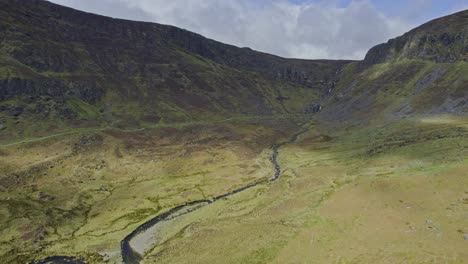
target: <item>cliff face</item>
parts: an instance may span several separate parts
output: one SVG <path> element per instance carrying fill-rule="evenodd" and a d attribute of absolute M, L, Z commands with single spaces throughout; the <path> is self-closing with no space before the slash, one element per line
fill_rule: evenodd
<path fill-rule="evenodd" d="M 272 55 L 255 51 L 248 48 L 244 48 L 240 49 L 236 47 L 220 43 L 203 37 L 197 34 L 173 27 L 168 26 L 162 28 L 162 38 L 167 39 L 173 44 L 199 55 L 212 60 L 218 63 L 227 65 L 239 69 L 245 69 L 261 73 L 268 77 L 276 80 L 289 81 L 309 87 L 316 87 L 322 80 L 330 80 L 330 77 L 337 73 L 333 72 L 351 61 L 315 60 L 285 59 Z"/>
<path fill-rule="evenodd" d="M 362 121 L 377 117 L 382 119 L 389 118 L 399 118 L 419 114 L 468 114 L 468 11 L 464 11 L 429 22 L 407 33 L 384 44 L 378 45 L 369 51 L 364 61 L 346 66 L 340 79 L 332 93 L 328 96 L 324 115 L 329 118 L 343 120 L 357 119 Z"/>
<path fill-rule="evenodd" d="M 389 40 L 387 43 L 376 46 L 369 51 L 363 63 L 366 65 L 372 65 L 385 62 L 398 61 L 404 59 L 418 59 L 434 61 L 440 63 L 449 63 L 459 61 L 468 61 L 468 11 L 463 11 L 458 13 L 431 21 L 399 37 Z"/>
<path fill-rule="evenodd" d="M 81 120 L 96 120 L 100 122 L 127 122 L 131 120 L 158 120 L 162 118 L 168 121 L 239 115 L 299 113 L 320 99 L 323 93 L 335 82 L 339 71 L 348 61 L 315 61 L 288 59 L 220 43 L 172 26 L 115 19 L 86 13 L 39 0 L 0 0 L 0 99 L 7 108 L 19 105 L 25 109 L 25 115 L 37 112 L 32 105 L 23 102 L 31 100 L 43 104 L 52 100 L 55 106 L 46 110 L 48 118 L 55 118 L 52 113 L 72 111 Z"/>

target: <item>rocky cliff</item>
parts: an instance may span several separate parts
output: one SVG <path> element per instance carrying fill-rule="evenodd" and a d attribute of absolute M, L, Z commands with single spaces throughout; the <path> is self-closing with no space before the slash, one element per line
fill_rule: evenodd
<path fill-rule="evenodd" d="M 332 119 L 365 121 L 377 117 L 381 119 L 390 118 L 400 118 L 414 115 L 449 114 L 468 114 L 468 11 L 463 11 L 458 13 L 431 21 L 403 35 L 371 49 L 363 61 L 350 64 L 346 66 L 335 89 L 327 96 L 324 116 Z"/>
<path fill-rule="evenodd" d="M 381 63 L 406 59 L 418 59 L 434 61 L 440 63 L 447 63 L 459 61 L 468 61 L 468 27 L 467 23 L 468 17 L 468 12 L 467 10 L 445 17 L 440 18 L 429 22 L 399 37 L 390 40 L 386 43 L 376 46 L 369 51 L 363 63 L 366 65 L 371 65 Z"/>

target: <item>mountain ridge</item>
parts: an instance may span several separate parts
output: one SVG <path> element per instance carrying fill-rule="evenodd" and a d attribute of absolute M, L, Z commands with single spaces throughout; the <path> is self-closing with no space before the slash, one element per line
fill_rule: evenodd
<path fill-rule="evenodd" d="M 404 58 L 411 59 L 420 59 L 433 60 L 439 63 L 461 61 L 468 61 L 468 29 L 466 22 L 468 19 L 468 10 L 464 10 L 453 14 L 438 18 L 423 24 L 398 37 L 392 39 L 385 43 L 380 44 L 370 49 L 363 61 L 364 65 L 370 65 L 387 62 L 393 60 L 400 60 Z"/>
<path fill-rule="evenodd" d="M 318 60 L 314 61 L 281 58 L 276 56 L 220 43 L 182 29 L 153 23 L 114 19 L 86 13 L 40 0 L 29 1 L 21 0 L 1 0 L 0 34 L 2 38 L 0 53 L 2 60 L 0 64 L 0 95 L 4 102 L 21 96 L 27 102 L 0 106 L 7 110 L 28 105 L 31 100 L 47 106 L 50 100 L 55 105 L 44 109 L 27 109 L 23 112 L 32 117 L 38 112 L 47 113 L 38 119 L 69 120 L 85 123 L 118 123 L 124 126 L 133 126 L 139 122 L 164 119 L 168 122 L 220 116 L 299 113 L 319 100 L 322 93 L 335 82 L 340 68 L 351 61 Z M 45 96 L 52 98 L 45 101 L 40 98 Z M 127 108 L 133 103 L 132 110 Z"/>
<path fill-rule="evenodd" d="M 0 47 L 0 107 L 8 127 L 15 128 L 2 133 L 4 137 L 13 136 L 18 131 L 28 131 L 33 120 L 40 120 L 48 130 L 51 126 L 59 130 L 63 126 L 94 126 L 102 124 L 124 127 L 137 127 L 145 123 L 164 122 L 175 122 L 252 115 L 267 115 L 310 114 L 320 112 L 325 105 L 327 112 L 339 112 L 350 102 L 361 99 L 366 102 L 365 93 L 353 94 L 353 98 L 343 99 L 340 90 L 351 86 L 355 79 L 378 65 L 398 63 L 407 60 L 423 60 L 440 64 L 466 61 L 467 47 L 467 10 L 429 22 L 370 50 L 363 61 L 290 59 L 218 42 L 189 31 L 168 25 L 111 18 L 80 11 L 41 0 L 0 0 L 0 36 L 2 40 Z M 374 88 L 363 85 L 360 90 L 369 92 Z M 348 117 L 356 111 L 345 111 Z M 37 132 L 44 128 L 36 127 Z"/>

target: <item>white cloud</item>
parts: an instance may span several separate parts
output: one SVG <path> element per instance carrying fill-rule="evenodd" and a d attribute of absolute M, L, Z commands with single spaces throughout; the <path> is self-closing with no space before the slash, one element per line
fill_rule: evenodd
<path fill-rule="evenodd" d="M 285 0 L 171 0 L 62 0 L 53 0 L 53 2 L 88 11 L 116 17 L 138 20 L 150 21 L 178 26 L 216 40 L 244 47 L 248 47 L 286 57 L 295 57 L 313 59 L 323 58 L 336 59 L 362 59 L 369 48 L 388 39 L 399 35 L 410 29 L 412 25 L 396 18 L 388 17 L 381 13 L 368 1 L 353 1 L 347 7 L 341 8 L 326 1 L 306 4 L 293 4 Z"/>

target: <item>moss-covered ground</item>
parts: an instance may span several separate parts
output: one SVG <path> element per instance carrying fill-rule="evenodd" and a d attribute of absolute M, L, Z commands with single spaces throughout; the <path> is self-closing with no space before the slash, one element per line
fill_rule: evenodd
<path fill-rule="evenodd" d="M 279 159 L 283 171 L 280 179 L 273 183 L 261 185 L 202 208 L 158 227 L 158 245 L 146 255 L 144 263 L 466 263 L 466 245 L 468 201 L 468 119 L 458 116 L 410 117 L 399 121 L 377 122 L 370 125 L 335 124 L 317 120 L 312 122 L 311 129 L 295 143 L 281 148 Z M 212 197 L 272 175 L 273 169 L 270 160 L 272 143 L 286 139 L 300 128 L 297 121 L 259 119 L 255 120 L 237 120 L 216 124 L 190 124 L 129 132 L 111 128 L 89 131 L 0 148 L 1 187 L 0 222 L 1 228 L 0 255 L 10 263 L 20 263 L 55 255 L 83 256 L 91 263 L 120 263 L 120 241 L 141 223 L 175 206 L 189 201 Z"/>
<path fill-rule="evenodd" d="M 269 159 L 271 155 L 271 144 L 288 136 L 298 128 L 296 122 L 260 119 L 238 121 L 234 119 L 208 123 L 183 123 L 142 130 L 125 130 L 100 128 L 74 131 L 70 134 L 59 134 L 55 137 L 34 139 L 26 143 L 14 142 L 5 142 L 1 148 L 0 170 L 1 206 L 0 210 L 1 242 L 0 252 L 10 263 L 21 263 L 51 255 L 79 255 L 101 263 L 103 256 L 118 256 L 120 241 L 138 225 L 161 212 L 188 201 L 213 197 L 261 179 L 271 177 L 273 169 Z"/>
<path fill-rule="evenodd" d="M 374 123 L 373 127 L 351 126 L 342 130 L 330 125 L 318 123 L 294 145 L 287 146 L 281 150 L 280 162 L 285 169 L 279 182 L 250 190 L 176 220 L 161 228 L 159 232 L 161 244 L 148 254 L 145 263 L 467 263 L 465 235 L 467 231 L 468 193 L 468 123 L 466 118 L 441 116 L 428 118 L 419 118 L 389 123 Z"/>

